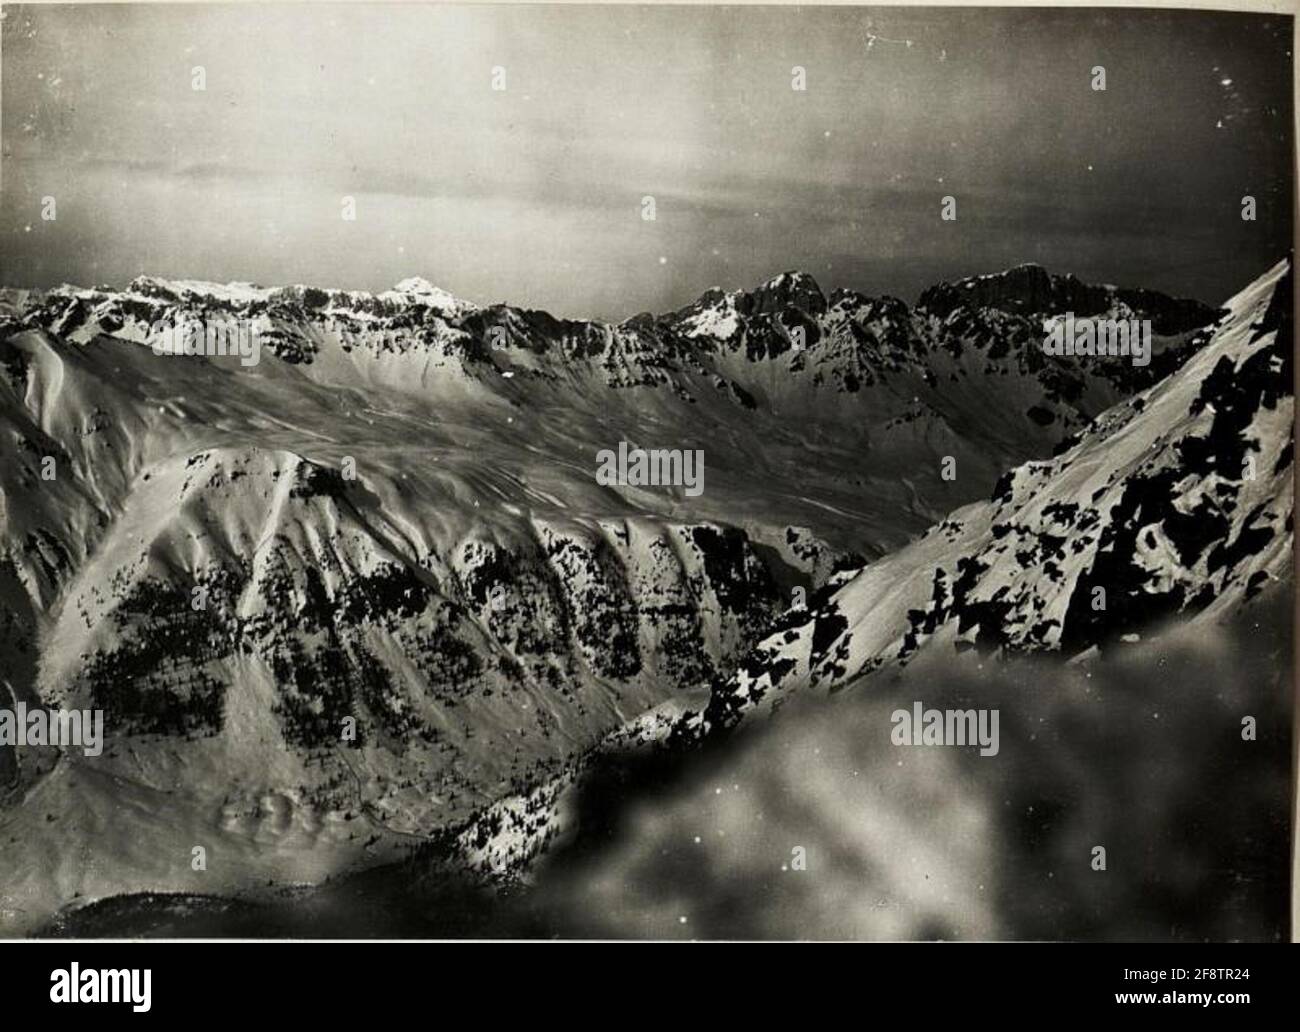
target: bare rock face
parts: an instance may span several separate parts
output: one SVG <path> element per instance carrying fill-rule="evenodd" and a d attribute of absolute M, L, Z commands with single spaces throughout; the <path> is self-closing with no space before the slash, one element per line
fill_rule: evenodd
<path fill-rule="evenodd" d="M 1214 311 L 1196 300 L 1172 298 L 1155 291 L 1088 284 L 1071 275 L 1053 275 L 1037 264 L 1024 264 L 1000 273 L 938 284 L 924 291 L 917 306 L 943 319 L 957 308 L 991 308 L 1024 315 L 1050 315 L 1067 311 L 1084 318 L 1112 314 L 1151 319 L 1158 334 L 1177 334 L 1202 327 L 1214 318 Z"/>

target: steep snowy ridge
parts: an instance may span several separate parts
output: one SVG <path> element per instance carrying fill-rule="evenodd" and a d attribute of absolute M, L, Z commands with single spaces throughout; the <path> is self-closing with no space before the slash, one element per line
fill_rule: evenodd
<path fill-rule="evenodd" d="M 702 724 L 727 724 L 802 687 L 835 688 L 891 660 L 906 660 L 919 648 L 944 641 L 957 648 L 1081 651 L 1111 645 L 1172 614 L 1212 616 L 1276 584 L 1290 584 L 1293 547 L 1292 271 L 1285 261 L 1231 300 L 1209 343 L 1172 377 L 1101 415 L 1069 448 L 1050 460 L 1030 463 L 1004 476 L 990 501 L 958 509 L 916 543 L 863 570 L 800 613 L 788 614 L 785 627 L 758 646 L 731 684 L 715 692 Z"/>
<path fill-rule="evenodd" d="M 123 292 L 65 287 L 24 298 L 22 320 L 82 342 L 102 333 L 149 342 L 156 326 L 190 318 L 225 316 L 252 320 L 273 354 L 287 363 L 315 366 L 339 350 L 360 358 L 399 355 L 434 362 L 443 376 L 481 381 L 500 391 L 505 363 L 517 364 L 519 375 L 554 384 L 598 372 L 605 387 L 660 387 L 691 405 L 718 391 L 735 405 L 822 420 L 840 418 L 846 407 L 835 395 L 871 394 L 872 408 L 896 418 L 919 393 L 925 404 L 942 404 L 942 395 L 929 390 L 940 379 L 963 379 L 982 373 L 1026 381 L 1049 400 L 1043 415 L 1016 413 L 1026 432 L 1056 439 L 1117 399 L 1116 378 L 1163 376 L 1105 365 L 1083 370 L 1041 355 L 1042 318 L 1066 314 L 1152 318 L 1157 336 L 1181 339 L 1211 321 L 1214 313 L 1197 302 L 1173 299 L 1155 292 L 1093 286 L 1028 265 L 992 276 L 937 285 L 924 292 L 914 312 L 897 299 L 837 290 L 828 298 L 808 273 L 786 272 L 750 291 L 709 290 L 691 306 L 659 318 L 640 314 L 617 325 L 557 319 L 543 312 L 463 301 L 417 277 L 379 295 L 304 287 L 265 288 L 244 284 L 218 285 L 140 277 Z M 326 360 L 317 378 L 334 381 L 341 371 Z M 419 377 L 422 390 L 437 389 L 437 381 Z"/>
<path fill-rule="evenodd" d="M 1170 378 L 1101 414 L 1060 455 L 1008 471 L 990 499 L 955 511 L 912 544 L 862 569 L 837 573 L 805 608 L 790 609 L 700 711 L 679 700 L 668 701 L 609 734 L 597 749 L 525 793 L 498 801 L 469 823 L 454 842 L 451 857 L 490 879 L 522 877 L 547 849 L 577 832 L 576 800 L 586 782 L 643 750 L 692 748 L 704 740 L 775 710 L 795 693 L 872 690 L 871 674 L 906 665 L 923 651 L 979 649 L 995 657 L 1016 652 L 1055 652 L 1064 660 L 1131 645 L 1171 616 L 1200 622 L 1227 619 L 1267 594 L 1293 593 L 1293 273 L 1287 259 L 1230 300 L 1207 345 Z"/>
<path fill-rule="evenodd" d="M 960 635 L 978 646 L 1077 648 L 1117 632 L 1140 578 L 1157 569 L 1165 608 L 1206 608 L 1272 576 L 1290 531 L 1276 523 L 1284 456 L 1252 452 L 1258 479 L 1245 486 L 1217 467 L 1213 487 L 1163 484 L 1170 463 L 1233 465 L 1237 452 L 1197 453 L 1193 433 L 1278 440 L 1289 393 L 1268 409 L 1243 396 L 1217 431 L 1217 402 L 1273 370 L 1241 349 L 1278 270 L 1211 332 L 1208 308 L 1171 325 L 1150 368 L 1044 356 L 1040 303 L 1076 299 L 1034 287 L 936 311 L 839 289 L 828 297 L 809 275 L 787 272 L 752 291 L 710 292 L 683 311 L 610 324 L 564 320 L 536 310 L 464 302 L 419 279 L 379 293 L 138 279 L 127 290 L 6 291 L 0 299 L 0 646 L 8 695 L 30 702 L 104 708 L 112 731 L 100 757 L 43 747 L 0 751 L 7 835 L 0 839 L 0 864 L 35 907 L 23 915 L 0 910 L 0 928 L 26 928 L 69 900 L 132 890 L 230 892 L 305 882 L 392 859 L 426 837 L 453 833 L 470 867 L 511 869 L 540 848 L 561 789 L 604 750 L 720 726 L 791 689 L 840 686 L 873 666 Z M 1098 535 L 1136 532 L 1126 489 L 1140 473 L 1172 506 L 1136 568 L 1113 573 L 1115 627 L 1072 612 L 1108 554 Z M 706 452 L 706 492 L 596 483 L 596 452 L 624 442 Z M 190 318 L 251 319 L 265 345 L 261 359 L 154 355 L 156 327 Z M 908 546 L 947 511 L 990 494 L 1001 473 L 1030 459 L 987 501 L 970 506 Z M 194 842 L 226 860 L 202 878 L 188 866 Z M 1165 417 L 1192 407 L 1204 381 L 1207 395 L 1186 427 Z M 1157 319 L 1169 299 L 1125 295 Z M 1213 534 L 1198 552 L 1180 512 Z M 1261 355 L 1290 330 L 1281 324 L 1257 336 Z M 1055 541 L 1074 531 L 1092 535 L 1080 552 Z M 112 866 L 81 864 L 96 849 L 113 853 Z"/>
<path fill-rule="evenodd" d="M 1045 452 L 1097 413 L 1166 371 L 1202 339 L 1192 332 L 1148 369 L 1101 362 L 1085 368 L 1042 355 L 1040 319 L 988 307 L 952 309 L 943 320 L 897 301 L 837 290 L 828 300 L 810 275 L 787 272 L 750 292 L 710 292 L 691 308 L 659 319 L 641 315 L 617 326 L 560 320 L 542 312 L 463 302 L 417 278 L 383 294 L 138 278 L 123 292 L 65 287 L 49 291 L 7 291 L 0 312 L 0 418 L 21 462 L 4 466 L 0 488 L 24 503 L 9 505 L 6 538 L 20 542 L 19 575 L 45 606 L 68 570 L 84 561 L 150 464 L 222 444 L 220 430 L 260 445 L 314 456 L 321 438 L 368 432 L 376 437 L 431 433 L 429 444 L 465 443 L 434 424 L 496 421 L 523 440 L 581 443 L 593 453 L 625 437 L 649 446 L 714 447 L 708 455 L 717 490 L 739 495 L 754 468 L 769 468 L 776 455 L 795 478 L 809 448 L 822 454 L 815 501 L 793 482 L 776 528 L 826 522 L 825 512 L 852 513 L 828 529 L 839 544 L 872 556 L 894 547 L 942 512 L 987 490 L 1004 467 Z M 157 360 L 148 347 L 159 331 L 191 319 L 250 319 L 265 346 L 264 361 L 251 369 L 236 357 Z M 963 475 L 955 482 L 939 476 L 943 458 L 955 459 Z M 673 441 L 646 439 L 646 427 L 673 427 Z M 60 462 L 57 480 L 39 481 L 42 461 Z M 725 498 L 708 516 L 728 521 L 736 507 Z M 559 406 L 568 414 L 562 426 L 548 414 Z"/>

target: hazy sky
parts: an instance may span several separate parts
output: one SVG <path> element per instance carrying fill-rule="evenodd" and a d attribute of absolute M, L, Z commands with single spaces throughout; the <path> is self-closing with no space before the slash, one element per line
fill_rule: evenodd
<path fill-rule="evenodd" d="M 137 274 L 378 289 L 417 274 L 469 299 L 535 305 L 560 315 L 617 318 L 681 306 L 710 286 L 751 286 L 787 268 L 807 269 L 824 284 L 913 298 L 929 282 L 1033 261 L 1081 276 L 1221 300 L 1281 257 L 1291 242 L 1291 24 L 1288 18 L 1176 12 L 695 7 L 299 5 L 6 7 L 3 25 L 0 284 L 124 283 Z M 1258 221 L 1241 221 L 1241 197 L 1256 196 Z M 957 222 L 939 219 L 944 195 L 957 198 Z M 1092 66 L 1106 67 L 1106 92 L 1090 89 Z M 806 68 L 807 91 L 792 90 L 792 65 Z M 343 196 L 356 197 L 356 221 L 342 219 Z M 642 196 L 655 197 L 656 221 L 642 219 Z M 56 198 L 56 220 L 41 220 L 44 196 Z M 505 91 L 492 90 L 495 67 L 505 68 Z M 193 90 L 195 65 L 204 68 L 206 90 Z"/>

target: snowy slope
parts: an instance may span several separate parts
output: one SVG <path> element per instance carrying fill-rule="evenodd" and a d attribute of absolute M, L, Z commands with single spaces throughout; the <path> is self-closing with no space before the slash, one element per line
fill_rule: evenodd
<path fill-rule="evenodd" d="M 1050 460 L 1028 463 L 1002 477 L 990 500 L 958 509 L 919 541 L 846 579 L 756 648 L 731 684 L 715 694 L 703 723 L 731 721 L 755 707 L 768 708 L 785 693 L 805 686 L 835 689 L 863 673 L 928 647 L 1061 651 L 1069 655 L 1114 643 L 1171 614 L 1190 613 L 1207 619 L 1273 585 L 1290 581 L 1294 543 L 1293 518 L 1292 272 L 1285 260 L 1233 298 L 1209 342 L 1173 376 L 1099 416 L 1072 445 Z"/>
<path fill-rule="evenodd" d="M 0 311 L 0 653 L 10 698 L 106 709 L 111 735 L 102 757 L 46 748 L 0 752 L 7 797 L 0 863 L 14 874 L 0 920 L 22 928 L 71 899 L 142 889 L 235 893 L 306 881 L 385 860 L 447 828 L 481 840 L 477 817 L 577 768 L 609 735 L 641 735 L 713 697 L 743 699 L 776 639 L 799 653 L 810 681 L 842 681 L 889 650 L 837 631 L 829 664 L 819 652 L 855 597 L 879 610 L 865 577 L 954 506 L 986 495 L 1006 467 L 1039 456 L 1157 373 L 1104 365 L 1080 371 L 1041 355 L 1041 296 L 1017 283 L 977 304 L 933 310 L 841 291 L 828 298 L 806 274 L 784 274 L 752 291 L 712 292 L 685 311 L 608 325 L 459 300 L 419 279 L 383 293 L 139 279 L 124 290 L 5 291 Z M 597 485 L 595 453 L 619 443 L 706 450 L 706 492 Z M 195 317 L 249 319 L 266 344 L 261 360 L 153 354 L 156 326 Z M 1210 310 L 1150 295 L 1130 302 L 1183 313 L 1165 328 L 1171 363 L 1204 347 Z M 202 874 L 189 867 L 192 846 L 205 843 L 215 861 Z M 797 588 L 820 615 L 787 614 Z M 944 458 L 956 459 L 957 478 L 940 475 Z M 472 848 L 491 867 L 491 844 Z"/>
<path fill-rule="evenodd" d="M 608 735 L 599 748 L 531 791 L 497 802 L 467 826 L 456 841 L 454 856 L 489 877 L 523 874 L 552 843 L 575 834 L 580 793 L 630 753 L 687 748 L 772 711 L 796 695 L 843 691 L 872 692 L 873 678 L 924 657 L 930 675 L 945 668 L 944 656 L 973 649 L 995 656 L 1034 653 L 1069 661 L 1128 646 L 1180 619 L 1180 637 L 1193 637 L 1197 626 L 1236 621 L 1253 606 L 1280 598 L 1288 610 L 1293 592 L 1293 279 L 1290 260 L 1280 263 L 1230 300 L 1208 343 L 1171 377 L 1101 414 L 1057 456 L 1011 469 L 999 482 L 991 499 L 958 509 L 910 545 L 860 570 L 840 572 L 805 608 L 790 609 L 700 710 L 674 700 L 647 712 Z"/>

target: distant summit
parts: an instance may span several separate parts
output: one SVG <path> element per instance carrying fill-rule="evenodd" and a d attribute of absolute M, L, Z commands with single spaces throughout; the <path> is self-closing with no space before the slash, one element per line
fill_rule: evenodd
<path fill-rule="evenodd" d="M 1197 300 L 1174 298 L 1156 291 L 1084 283 L 1072 274 L 1058 275 L 1050 273 L 1041 265 L 1026 263 L 995 273 L 939 283 L 922 292 L 916 307 L 944 319 L 958 307 L 977 308 L 988 307 L 1027 315 L 1072 312 L 1078 316 L 1115 315 L 1123 317 L 1151 318 L 1156 333 L 1175 334 L 1202 326 L 1213 320 L 1215 311 Z"/>
<path fill-rule="evenodd" d="M 813 276 L 805 272 L 787 271 L 769 280 L 751 292 L 748 296 L 750 302 L 748 314 L 759 314 L 772 313 L 789 308 L 794 308 L 810 315 L 819 315 L 827 309 L 826 296 Z"/>
<path fill-rule="evenodd" d="M 479 310 L 480 306 L 458 297 L 420 277 L 409 277 L 401 281 L 390 291 L 379 296 L 383 298 L 399 297 L 405 299 L 417 299 L 428 306 L 442 311 L 450 315 L 458 316 Z"/>

